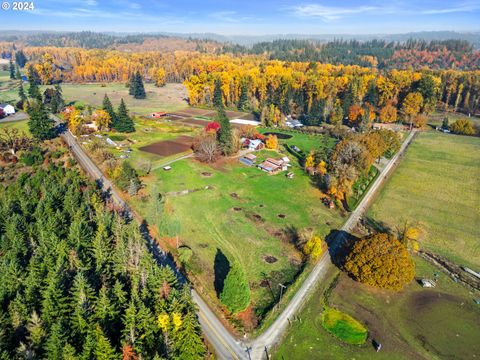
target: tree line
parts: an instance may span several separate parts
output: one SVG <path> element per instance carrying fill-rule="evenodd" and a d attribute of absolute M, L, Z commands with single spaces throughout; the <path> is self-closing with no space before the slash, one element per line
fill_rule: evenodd
<path fill-rule="evenodd" d="M 188 286 L 180 284 L 172 270 L 158 265 L 147 250 L 137 225 L 127 222 L 117 214 L 106 210 L 100 193 L 73 168 L 67 169 L 52 164 L 20 175 L 14 184 L 0 186 L 0 276 L 3 282 L 0 291 L 0 357 L 6 359 L 21 358 L 76 359 L 159 359 L 163 358 L 184 359 L 202 359 L 206 351 Z"/>
<path fill-rule="evenodd" d="M 410 39 L 405 42 L 395 42 L 375 39 L 370 41 L 346 40 L 340 39 L 324 43 L 314 40 L 281 39 L 272 41 L 256 43 L 251 48 L 235 45 L 223 47 L 223 53 L 233 53 L 239 55 L 253 54 L 266 56 L 271 60 L 294 61 L 310 61 L 335 64 L 356 65 L 382 69 L 406 69 L 410 68 L 419 69 L 425 66 L 436 69 L 453 69 L 478 70 L 480 66 L 480 52 L 474 50 L 472 45 L 468 41 L 452 39 L 440 41 L 436 40 L 430 41 Z"/>

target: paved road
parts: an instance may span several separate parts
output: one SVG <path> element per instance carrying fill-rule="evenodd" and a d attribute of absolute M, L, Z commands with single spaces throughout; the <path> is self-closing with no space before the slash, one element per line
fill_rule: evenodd
<path fill-rule="evenodd" d="M 289 320 L 293 318 L 303 304 L 318 282 L 323 279 L 329 267 L 333 266 L 327 253 L 316 265 L 285 309 L 268 329 L 256 339 L 248 343 L 240 341 L 234 338 L 218 319 L 215 314 L 195 290 L 192 290 L 192 296 L 198 307 L 198 315 L 202 330 L 207 339 L 215 350 L 218 359 L 257 360 L 266 358 L 269 350 L 280 341 L 288 326 Z M 341 229 L 334 243 L 342 243 L 344 234 L 350 232 L 355 226 L 368 207 L 370 202 L 410 143 L 415 133 L 411 132 L 403 143 L 399 151 L 384 168 L 360 203 L 350 216 Z M 60 135 L 70 147 L 71 151 L 79 163 L 90 176 L 96 180 L 100 180 L 105 191 L 109 191 L 113 200 L 127 211 L 128 207 L 113 187 L 110 181 L 104 177 L 102 173 L 78 144 L 74 136 L 67 130 Z M 153 249 L 153 253 L 158 261 L 174 267 L 173 263 L 159 247 L 153 239 L 149 238 L 149 245 Z M 57 124 L 61 123 L 60 119 L 52 115 Z"/>
<path fill-rule="evenodd" d="M 20 121 L 24 120 L 29 119 L 29 115 L 22 111 L 20 112 L 19 112 L 14 113 L 16 114 L 10 115 L 0 120 L 0 123 L 6 123 Z"/>

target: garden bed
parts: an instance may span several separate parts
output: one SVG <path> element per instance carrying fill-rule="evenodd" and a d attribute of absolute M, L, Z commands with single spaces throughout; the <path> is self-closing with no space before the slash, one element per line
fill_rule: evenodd
<path fill-rule="evenodd" d="M 157 155 L 164 156 L 169 156 L 185 152 L 191 149 L 193 138 L 189 136 L 181 136 L 171 140 L 167 140 L 161 141 L 139 148 L 139 150 Z"/>

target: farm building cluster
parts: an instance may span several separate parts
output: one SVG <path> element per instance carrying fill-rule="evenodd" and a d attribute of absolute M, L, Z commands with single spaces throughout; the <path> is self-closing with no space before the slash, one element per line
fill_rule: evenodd
<path fill-rule="evenodd" d="M 252 166 L 256 165 L 257 167 L 259 169 L 269 174 L 269 175 L 273 175 L 278 173 L 282 171 L 287 171 L 290 166 L 291 166 L 289 158 L 285 156 L 278 159 L 268 158 L 263 161 L 257 165 L 256 164 L 257 156 L 251 153 L 249 153 L 239 158 L 239 161 L 243 164 L 248 166 Z"/>

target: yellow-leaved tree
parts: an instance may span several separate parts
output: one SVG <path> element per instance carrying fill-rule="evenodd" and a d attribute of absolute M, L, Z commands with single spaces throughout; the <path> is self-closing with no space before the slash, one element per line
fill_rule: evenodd
<path fill-rule="evenodd" d="M 402 110 L 406 117 L 409 119 L 416 116 L 420 111 L 421 108 L 423 104 L 423 96 L 418 92 L 412 92 L 407 95 L 403 102 L 402 106 Z"/>
<path fill-rule="evenodd" d="M 265 145 L 267 149 L 277 149 L 278 147 L 278 139 L 276 135 L 269 134 L 265 142 Z"/>
<path fill-rule="evenodd" d="M 303 253 L 308 256 L 312 259 L 315 260 L 319 258 L 322 254 L 323 253 L 322 244 L 322 240 L 318 235 L 314 235 L 310 237 L 310 238 L 305 244 L 303 248 Z"/>
<path fill-rule="evenodd" d="M 92 113 L 92 118 L 95 122 L 96 123 L 99 130 L 108 130 L 110 127 L 111 122 L 111 118 L 109 114 L 104 110 L 98 109 L 100 110 L 95 110 L 93 114 Z"/>
<path fill-rule="evenodd" d="M 72 134 L 77 135 L 81 134 L 83 128 L 83 124 L 84 120 L 82 116 L 81 111 L 77 109 L 75 109 L 70 112 L 68 120 L 68 127 Z"/>
<path fill-rule="evenodd" d="M 406 247 L 393 235 L 386 233 L 378 233 L 356 241 L 346 259 L 343 268 L 348 272 L 351 277 L 358 281 L 369 285 L 387 289 L 399 290 L 412 281 L 415 274 L 415 266 Z"/>

